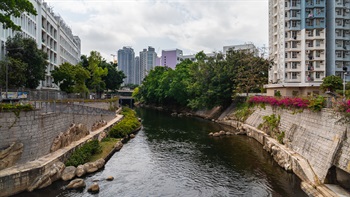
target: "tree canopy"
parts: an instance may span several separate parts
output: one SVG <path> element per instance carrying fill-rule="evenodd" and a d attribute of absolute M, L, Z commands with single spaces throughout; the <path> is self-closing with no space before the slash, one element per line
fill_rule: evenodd
<path fill-rule="evenodd" d="M 91 91 L 96 93 L 97 98 L 100 98 L 102 94 L 105 90 L 110 90 L 114 91 L 120 88 L 120 86 L 123 82 L 125 76 L 123 72 L 117 70 L 117 65 L 111 62 L 107 63 L 97 51 L 91 51 L 90 56 L 82 55 L 81 60 L 78 65 L 72 65 L 68 63 L 65 63 L 54 69 L 51 74 L 54 79 L 54 83 L 58 84 L 61 90 L 70 93 L 80 93 L 84 97 L 87 93 Z"/>
<path fill-rule="evenodd" d="M 6 48 L 7 52 L 6 59 L 1 62 L 2 67 L 1 70 L 6 70 L 6 66 L 8 66 L 9 82 L 13 87 L 24 87 L 34 89 L 39 85 L 40 81 L 45 79 L 46 68 L 48 64 L 47 59 L 48 57 L 46 53 L 38 49 L 36 43 L 33 39 L 29 38 L 23 38 L 20 34 L 16 34 L 13 38 L 9 38 L 6 42 Z M 1 77 L 0 79 L 0 83 L 3 84 L 5 83 L 5 78 Z M 5 72 L 0 75 L 7 74 Z"/>
<path fill-rule="evenodd" d="M 330 75 L 332 76 L 328 76 L 324 78 L 323 77 L 323 81 L 320 87 L 321 90 L 326 91 L 335 92 L 337 90 L 341 90 L 343 86 L 341 85 L 343 84 L 342 79 L 338 76 Z"/>
<path fill-rule="evenodd" d="M 28 0 L 2 0 L 0 3 L 0 23 L 2 23 L 4 28 L 10 28 L 14 30 L 18 31 L 22 30 L 20 26 L 15 24 L 11 19 L 11 16 L 16 17 L 20 17 L 22 13 L 26 13 L 30 14 L 37 15 L 37 13 L 34 7 L 30 1 Z"/>
<path fill-rule="evenodd" d="M 183 107 L 189 107 L 193 109 L 207 108 L 211 108 L 215 106 L 226 106 L 230 104 L 234 95 L 238 93 L 262 92 L 262 85 L 267 83 L 267 75 L 270 62 L 261 57 L 257 57 L 252 54 L 238 51 L 230 51 L 225 58 L 223 54 L 219 53 L 212 57 L 207 57 L 203 52 L 199 52 L 196 56 L 196 63 L 189 60 L 183 61 L 176 66 L 175 70 L 167 67 L 156 67 L 150 71 L 139 88 L 134 91 L 133 96 L 138 100 L 148 104 L 165 105 L 171 105 Z"/>

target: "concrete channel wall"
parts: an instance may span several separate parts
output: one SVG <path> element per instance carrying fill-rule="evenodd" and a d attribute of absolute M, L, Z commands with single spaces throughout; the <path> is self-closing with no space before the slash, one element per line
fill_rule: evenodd
<path fill-rule="evenodd" d="M 326 182 L 326 176 L 332 166 L 337 167 L 349 173 L 350 159 L 349 161 L 350 150 L 347 136 L 347 132 L 349 129 L 349 123 L 344 123 L 340 121 L 340 116 L 334 113 L 332 110 L 324 109 L 320 112 L 312 112 L 308 110 L 305 110 L 301 113 L 283 109 L 276 110 L 267 105 L 265 110 L 259 108 L 246 120 L 246 124 L 250 125 L 256 128 L 263 122 L 263 116 L 268 116 L 274 114 L 281 116 L 279 130 L 285 132 L 285 143 L 287 147 L 306 158 L 312 167 L 319 179 L 322 183 Z"/>
<path fill-rule="evenodd" d="M 89 130 L 91 130 L 91 126 L 96 122 L 100 120 L 106 120 L 107 122 L 115 118 L 115 113 L 103 113 L 99 114 L 79 113 L 70 113 L 54 112 L 42 113 L 42 111 L 31 111 L 27 112 L 21 112 L 17 115 L 12 112 L 4 112 L 0 113 L 0 150 L 6 149 L 8 147 L 14 142 L 23 144 L 23 152 L 15 164 L 20 164 L 37 159 L 49 153 L 52 144 L 55 138 L 62 132 L 66 131 L 72 123 L 86 125 Z"/>
<path fill-rule="evenodd" d="M 295 173 L 307 184 L 311 185 L 311 190 L 316 187 L 317 191 L 325 196 L 333 196 L 323 184 L 332 183 L 335 179 L 338 184 L 348 189 L 350 184 L 350 141 L 348 132 L 350 128 L 349 122 L 341 121 L 342 116 L 329 109 L 324 109 L 319 112 L 314 112 L 307 110 L 301 112 L 297 112 L 285 109 L 278 109 L 266 105 L 265 109 L 259 108 L 255 108 L 255 110 L 244 123 L 236 121 L 231 119 L 233 109 L 229 112 L 225 112 L 227 115 L 221 118 L 218 122 L 245 130 L 246 134 L 260 142 L 263 146 L 274 158 L 280 166 Z M 285 132 L 284 145 L 281 144 L 262 131 L 258 129 L 259 125 L 263 122 L 263 117 L 273 115 L 271 114 L 280 115 L 280 121 L 279 130 Z"/>
<path fill-rule="evenodd" d="M 123 118 L 120 114 L 112 119 L 104 126 L 94 131 L 90 132 L 90 134 L 77 141 L 72 142 L 71 144 L 56 151 L 45 155 L 35 160 L 27 162 L 23 164 L 18 164 L 0 171 L 0 197 L 13 195 L 20 192 L 27 190 L 37 179 L 45 174 L 50 174 L 57 161 L 64 162 L 69 157 L 74 150 L 82 145 L 86 142 L 92 139 L 97 139 L 101 132 L 109 131 L 110 128 L 120 120 Z M 87 121 L 92 119 L 86 119 Z"/>

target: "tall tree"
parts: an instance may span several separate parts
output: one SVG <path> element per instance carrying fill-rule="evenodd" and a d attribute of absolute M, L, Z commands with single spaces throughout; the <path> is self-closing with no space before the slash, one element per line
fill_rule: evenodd
<path fill-rule="evenodd" d="M 26 70 L 27 65 L 21 61 L 13 58 L 10 58 L 6 61 L 1 61 L 0 64 L 0 87 L 5 87 L 6 85 L 6 75 L 8 75 L 8 87 L 11 88 L 15 88 L 24 87 L 26 82 L 25 70 Z"/>
<path fill-rule="evenodd" d="M 88 58 L 88 70 L 90 71 L 91 77 L 90 88 L 94 90 L 97 94 L 97 97 L 100 98 L 102 93 L 104 90 L 106 86 L 105 82 L 102 79 L 102 77 L 107 75 L 108 74 L 108 70 L 109 69 L 100 67 L 100 65 L 102 62 L 102 57 L 99 52 L 96 51 L 92 51 L 91 50 L 90 55 Z"/>
<path fill-rule="evenodd" d="M 2 23 L 4 28 L 10 28 L 17 31 L 21 31 L 21 27 L 17 25 L 11 20 L 11 16 L 16 17 L 20 17 L 22 13 L 26 13 L 30 14 L 37 15 L 37 13 L 34 7 L 30 1 L 28 0 L 1 0 L 0 3 L 0 23 Z"/>
<path fill-rule="evenodd" d="M 262 89 L 264 84 L 267 84 L 268 80 L 268 70 L 271 63 L 267 60 L 261 57 L 253 56 L 255 54 L 244 51 L 229 51 L 228 55 L 235 64 L 235 69 L 236 75 L 234 81 L 236 85 L 235 93 L 246 93 L 247 95 L 254 90 L 258 90 Z"/>
<path fill-rule="evenodd" d="M 108 72 L 108 74 L 107 75 L 102 77 L 102 79 L 105 83 L 108 90 L 112 90 L 113 91 L 118 90 L 123 82 L 123 79 L 127 77 L 125 75 L 122 71 L 118 71 L 117 68 L 117 64 L 109 63 L 108 63 L 105 61 L 103 61 L 101 65 L 102 68 L 107 68 Z"/>
<path fill-rule="evenodd" d="M 341 77 L 333 75 L 329 76 L 328 76 L 324 78 L 323 77 L 323 81 L 321 85 L 320 84 L 320 89 L 324 91 L 336 92 L 334 91 L 338 90 L 342 90 L 343 86 L 343 82 L 341 78 Z"/>
<path fill-rule="evenodd" d="M 36 43 L 33 39 L 29 38 L 23 38 L 20 34 L 16 34 L 13 38 L 8 38 L 6 44 L 7 56 L 9 60 L 14 59 L 18 62 L 22 62 L 19 64 L 25 65 L 24 74 L 25 75 L 21 74 L 21 76 L 25 76 L 24 85 L 27 88 L 34 89 L 39 86 L 40 81 L 45 79 L 46 68 L 48 64 L 47 59 L 48 57 L 46 53 L 38 49 Z M 21 72 L 22 68 L 18 70 L 13 70 L 13 72 L 18 72 L 18 74 Z M 9 69 L 15 69 L 14 67 Z"/>
<path fill-rule="evenodd" d="M 60 89 L 65 92 L 68 93 L 80 93 L 84 95 L 84 94 L 88 92 L 85 82 L 89 77 L 90 79 L 90 73 L 79 64 L 75 66 L 68 63 L 64 63 L 58 67 L 55 68 L 51 73 L 54 79 L 54 83 L 59 84 Z"/>

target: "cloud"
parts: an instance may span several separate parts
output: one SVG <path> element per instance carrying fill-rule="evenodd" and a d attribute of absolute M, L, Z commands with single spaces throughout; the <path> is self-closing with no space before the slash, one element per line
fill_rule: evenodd
<path fill-rule="evenodd" d="M 183 50 L 185 54 L 191 53 L 195 53 L 202 50 L 206 52 L 221 51 L 224 45 L 228 45 L 241 44 L 247 42 L 252 42 L 259 46 L 267 44 L 268 38 L 268 0 L 206 0 L 202 1 L 198 0 L 104 0 L 46 0 L 63 18 L 72 29 L 73 33 L 81 38 L 82 42 L 82 53 L 87 54 L 93 50 L 97 50 L 107 59 L 111 59 L 110 54 L 125 46 L 132 46 L 137 54 L 144 48 L 148 46 L 152 46 L 160 51 L 166 49 L 173 49 L 178 48 Z"/>

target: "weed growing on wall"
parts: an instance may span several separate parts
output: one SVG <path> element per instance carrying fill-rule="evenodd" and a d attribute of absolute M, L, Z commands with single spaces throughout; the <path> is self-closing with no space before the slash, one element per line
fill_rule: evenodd
<path fill-rule="evenodd" d="M 260 129 L 264 131 L 271 136 L 279 141 L 279 143 L 283 144 L 283 139 L 285 134 L 284 132 L 279 130 L 280 119 L 280 115 L 277 115 L 273 114 L 269 116 L 263 116 L 263 123 L 261 123 L 258 127 L 258 129 Z"/>
<path fill-rule="evenodd" d="M 245 121 L 253 112 L 253 111 L 248 103 L 240 103 L 236 105 L 238 106 L 237 107 L 236 110 L 233 115 L 234 119 L 242 122 L 246 122 Z"/>

